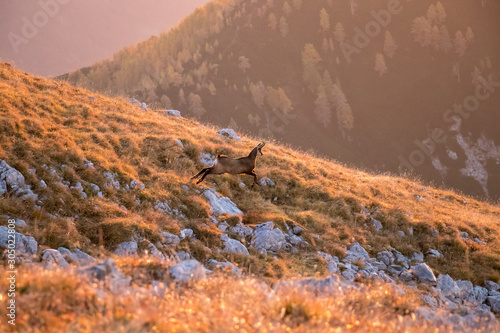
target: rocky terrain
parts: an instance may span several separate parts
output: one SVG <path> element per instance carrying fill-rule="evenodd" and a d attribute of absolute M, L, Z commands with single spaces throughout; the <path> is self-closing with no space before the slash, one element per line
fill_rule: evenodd
<path fill-rule="evenodd" d="M 18 311 L 15 328 L 1 320 L 1 331 L 184 331 L 338 331 L 489 332 L 499 331 L 500 298 L 498 241 L 500 207 L 449 191 L 438 190 L 414 180 L 367 173 L 274 143 L 267 143 L 257 161 L 258 186 L 251 188 L 252 176 L 210 176 L 199 186 L 189 180 L 203 165 L 211 165 L 218 154 L 245 156 L 259 141 L 229 129 L 213 128 L 183 117 L 182 110 L 151 110 L 124 99 L 111 99 L 70 85 L 34 77 L 1 63 L 0 68 L 0 242 L 5 272 L 14 264 L 19 273 L 16 283 Z M 11 230 L 15 230 L 15 259 L 9 255 Z M 6 296 L 10 282 L 2 278 L 0 290 Z"/>

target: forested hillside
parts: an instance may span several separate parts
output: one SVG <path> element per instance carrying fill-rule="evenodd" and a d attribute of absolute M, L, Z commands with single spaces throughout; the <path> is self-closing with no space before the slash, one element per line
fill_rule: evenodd
<path fill-rule="evenodd" d="M 137 98 L 155 108 L 176 108 L 202 120 L 285 141 L 307 149 L 311 148 L 341 161 L 372 169 L 396 172 L 413 172 L 434 183 L 452 186 L 469 194 L 498 198 L 500 194 L 500 142 L 498 110 L 500 103 L 498 64 L 500 56 L 498 15 L 500 11 L 499 1 L 461 1 L 444 0 L 407 1 L 273 0 L 220 0 L 211 2 L 188 17 L 175 29 L 117 53 L 113 58 L 61 77 L 74 84 L 105 93 Z"/>

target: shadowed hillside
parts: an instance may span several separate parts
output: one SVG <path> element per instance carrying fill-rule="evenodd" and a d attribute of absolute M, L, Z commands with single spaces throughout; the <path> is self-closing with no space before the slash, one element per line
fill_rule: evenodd
<path fill-rule="evenodd" d="M 35 247 L 31 260 L 19 269 L 26 272 L 17 282 L 24 294 L 19 297 L 25 325 L 47 329 L 47 323 L 52 323 L 62 331 L 80 330 L 88 320 L 96 331 L 127 327 L 133 331 L 150 331 L 157 324 L 160 331 L 185 330 L 200 321 L 201 328 L 221 328 L 236 317 L 232 324 L 251 329 L 265 325 L 270 332 L 284 329 L 324 331 L 335 327 L 397 331 L 441 327 L 428 310 L 416 310 L 422 303 L 419 280 L 413 281 L 412 272 L 394 263 L 373 285 L 368 277 L 350 272 L 368 270 L 385 253 L 400 255 L 409 263 L 424 260 L 435 272 L 482 285 L 485 280 L 499 281 L 500 275 L 499 230 L 500 208 L 453 192 L 426 187 L 417 181 L 367 173 L 269 141 L 257 161 L 256 173 L 266 184 L 250 189 L 252 177 L 230 175 L 208 176 L 202 187 L 189 181 L 202 166 L 199 156 L 223 154 L 234 157 L 245 156 L 260 141 L 245 135 L 240 143 L 217 135 L 217 129 L 182 117 L 169 116 L 163 111 L 143 111 L 123 98 L 110 98 L 62 83 L 32 76 L 0 63 L 0 181 L 6 171 L 10 175 L 0 199 L 0 224 L 6 226 L 10 217 L 27 221 L 17 231 L 34 238 Z M 128 280 L 108 260 L 95 267 L 122 284 L 103 285 L 100 293 L 81 275 L 85 268 L 48 272 L 41 267 L 63 266 L 60 261 L 50 262 L 48 253 L 77 248 L 99 259 L 121 255 L 135 243 L 135 257 L 116 259 L 118 267 Z M 218 276 L 196 283 L 184 291 L 169 285 L 174 276 L 172 262 L 193 262 L 181 258 L 193 258 L 207 266 L 212 262 L 228 262 L 245 276 L 240 278 Z M 309 277 L 322 278 L 335 271 L 351 283 L 334 276 L 322 281 L 342 293 L 334 298 L 322 297 L 326 287 L 321 284 L 306 292 L 280 280 Z M 213 202 L 223 197 L 241 211 L 234 213 L 217 213 Z M 269 226 L 279 241 L 263 249 L 257 241 Z M 407 291 L 382 281 L 403 281 L 399 268 L 404 269 L 409 286 Z M 464 303 L 455 316 L 471 314 Z M 424 285 L 425 292 L 434 297 L 438 291 Z M 108 314 L 95 321 L 92 316 L 103 311 Z M 237 290 L 231 287 L 235 282 L 245 287 Z M 44 302 L 47 295 L 58 303 Z M 0 285 L 2 290 L 9 286 L 4 280 Z"/>
<path fill-rule="evenodd" d="M 498 117 L 496 113 L 500 104 L 498 65 L 500 52 L 498 43 L 500 3 L 496 1 L 405 1 L 275 0 L 213 1 L 197 11 L 168 33 L 120 51 L 111 59 L 62 77 L 74 84 L 109 94 L 136 98 L 158 108 L 175 108 L 185 110 L 197 118 L 263 136 L 276 138 L 307 149 L 311 148 L 339 160 L 374 170 L 397 172 L 413 172 L 434 183 L 453 187 L 473 195 L 497 197 L 500 193 Z"/>

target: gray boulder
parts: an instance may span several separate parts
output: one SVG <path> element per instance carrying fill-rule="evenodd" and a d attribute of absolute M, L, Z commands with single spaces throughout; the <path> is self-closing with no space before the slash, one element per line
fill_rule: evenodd
<path fill-rule="evenodd" d="M 172 246 L 176 246 L 180 243 L 180 239 L 179 236 L 171 234 L 166 232 L 162 232 L 162 236 L 163 238 L 162 243 L 166 245 Z"/>
<path fill-rule="evenodd" d="M 165 115 L 170 116 L 177 117 L 181 117 L 181 112 L 177 110 L 165 110 Z"/>
<path fill-rule="evenodd" d="M 414 261 L 421 262 L 423 262 L 424 261 L 424 257 L 423 253 L 419 252 L 414 252 L 411 259 Z"/>
<path fill-rule="evenodd" d="M 247 255 L 249 255 L 249 253 L 246 247 L 240 242 L 234 239 L 229 238 L 227 235 L 222 235 L 221 238 L 224 242 L 225 246 L 223 250 L 223 252 L 235 253 L 239 253 Z"/>
<path fill-rule="evenodd" d="M 448 275 L 444 275 L 440 274 L 437 279 L 437 286 L 445 296 L 448 295 L 454 295 L 458 293 L 459 289 L 456 282 Z"/>
<path fill-rule="evenodd" d="M 225 138 L 231 139 L 236 141 L 241 142 L 242 140 L 233 129 L 222 129 L 218 131 L 217 134 L 218 135 Z"/>
<path fill-rule="evenodd" d="M 57 250 L 63 257 L 68 263 L 74 263 L 80 266 L 82 266 L 90 264 L 96 261 L 94 258 L 78 249 L 73 249 L 75 250 L 71 251 L 68 249 L 63 247 L 59 247 Z"/>
<path fill-rule="evenodd" d="M 198 261 L 194 260 L 187 260 L 181 262 L 174 266 L 170 267 L 169 273 L 172 279 L 177 282 L 182 282 L 197 281 L 202 280 L 206 278 L 205 268 Z"/>
<path fill-rule="evenodd" d="M 182 231 L 181 229 L 180 236 L 181 240 L 186 239 L 184 238 L 189 238 L 189 239 L 194 237 L 194 231 L 191 229 L 183 229 Z"/>
<path fill-rule="evenodd" d="M 424 263 L 420 263 L 420 264 L 411 267 L 411 269 L 413 273 L 420 282 L 428 282 L 433 283 L 437 282 L 437 280 L 432 270 L 428 265 Z"/>
<path fill-rule="evenodd" d="M 24 200 L 37 200 L 38 196 L 31 191 L 31 186 L 25 184 L 25 179 L 23 175 L 17 170 L 8 165 L 4 160 L 0 160 L 0 196 L 8 192 L 15 196 L 20 198 Z"/>
<path fill-rule="evenodd" d="M 209 201 L 209 205 L 210 205 L 215 216 L 219 216 L 224 214 L 233 215 L 243 215 L 243 213 L 229 198 L 220 196 L 213 188 L 208 190 L 204 191 L 204 195 Z"/>
<path fill-rule="evenodd" d="M 264 177 L 260 179 L 259 182 L 260 185 L 265 187 L 267 186 L 271 186 L 269 187 L 275 186 L 275 183 L 270 179 L 266 177 Z"/>
<path fill-rule="evenodd" d="M 204 165 L 205 166 L 210 167 L 215 163 L 216 159 L 216 157 L 208 153 L 200 153 L 200 163 Z"/>
<path fill-rule="evenodd" d="M 487 290 L 490 291 L 496 291 L 500 289 L 500 285 L 492 281 L 486 280 L 484 283 Z"/>
<path fill-rule="evenodd" d="M 45 269 L 49 270 L 53 270 L 57 268 L 67 268 L 71 265 L 66 261 L 59 251 L 52 249 L 48 249 L 43 251 L 42 264 Z"/>
<path fill-rule="evenodd" d="M 373 218 L 370 218 L 372 224 L 375 231 L 378 232 L 382 230 L 383 228 L 383 227 L 380 221 L 377 220 Z"/>
<path fill-rule="evenodd" d="M 498 314 L 500 314 L 500 296 L 489 296 L 488 298 L 487 296 L 486 302 L 491 308 L 492 311 Z"/>
<path fill-rule="evenodd" d="M 10 249 L 14 246 L 16 253 L 16 258 L 20 260 L 21 259 L 25 259 L 37 254 L 38 246 L 37 242 L 34 238 L 30 236 L 26 236 L 4 226 L 0 226 L 0 250 L 6 250 Z M 15 240 L 15 247 L 11 238 L 8 236 L 14 234 Z"/>
<path fill-rule="evenodd" d="M 137 253 L 138 247 L 136 242 L 122 242 L 124 243 L 119 244 L 117 248 L 114 252 L 114 254 L 121 256 L 135 256 L 139 253 Z"/>
<path fill-rule="evenodd" d="M 104 261 L 87 266 L 79 268 L 77 271 L 78 274 L 86 276 L 89 279 L 93 281 L 100 281 L 104 282 L 105 286 L 109 288 L 113 293 L 122 293 L 128 288 L 130 284 L 131 278 L 126 277 L 120 272 L 115 263 L 113 259 L 109 258 Z"/>
<path fill-rule="evenodd" d="M 303 228 L 299 226 L 295 226 L 292 230 L 292 232 L 296 235 L 300 235 L 303 231 L 304 229 Z"/>
<path fill-rule="evenodd" d="M 370 258 L 369 254 L 367 252 L 360 244 L 356 242 L 350 245 L 346 252 L 347 256 L 347 257 L 342 261 L 351 263 L 359 260 L 360 261 L 364 262 L 369 260 Z"/>
<path fill-rule="evenodd" d="M 443 256 L 440 252 L 434 249 L 430 249 L 426 254 L 427 256 L 432 257 L 438 258 L 442 258 Z"/>
<path fill-rule="evenodd" d="M 234 227 L 229 228 L 229 231 L 232 233 L 236 234 L 241 238 L 243 239 L 247 237 L 252 235 L 253 231 L 253 230 L 251 227 L 247 226 L 245 226 L 241 223 L 240 223 Z"/>
<path fill-rule="evenodd" d="M 474 289 L 474 285 L 470 281 L 466 280 L 456 280 L 457 290 L 455 294 L 459 299 L 464 300 L 471 295 Z"/>
<path fill-rule="evenodd" d="M 147 251 L 148 255 L 152 256 L 161 260 L 165 260 L 165 257 L 163 253 L 157 249 L 155 245 L 151 243 L 150 242 L 147 246 Z"/>
<path fill-rule="evenodd" d="M 267 222 L 257 226 L 254 232 L 254 236 L 252 240 L 252 244 L 257 250 L 261 250 L 276 252 L 280 251 L 284 246 L 286 244 L 286 240 L 284 235 L 280 229 L 274 229 L 274 222 Z"/>
<path fill-rule="evenodd" d="M 395 260 L 395 258 L 392 252 L 386 251 L 382 251 L 378 253 L 377 254 L 377 260 L 381 262 L 387 266 L 390 266 Z"/>
<path fill-rule="evenodd" d="M 488 296 L 488 290 L 485 288 L 478 286 L 474 286 L 472 292 L 465 300 L 471 303 L 476 305 L 480 305 L 483 304 L 486 300 Z"/>
<path fill-rule="evenodd" d="M 330 255 L 324 252 L 318 251 L 318 254 L 326 260 L 328 265 L 328 272 L 331 274 L 335 274 L 339 272 L 339 266 L 338 268 L 339 261 L 337 257 L 333 257 Z"/>
<path fill-rule="evenodd" d="M 231 263 L 227 261 L 223 262 L 219 262 L 211 258 L 208 262 L 209 267 L 213 270 L 229 270 L 235 274 L 236 275 L 241 275 L 242 273 L 240 269 L 238 267 Z"/>

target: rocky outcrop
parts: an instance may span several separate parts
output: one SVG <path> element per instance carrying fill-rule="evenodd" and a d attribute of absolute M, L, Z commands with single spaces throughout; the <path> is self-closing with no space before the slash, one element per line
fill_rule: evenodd
<path fill-rule="evenodd" d="M 274 228 L 274 222 L 267 222 L 257 226 L 254 232 L 254 235 L 251 243 L 253 247 L 260 251 L 266 251 L 277 252 L 281 250 L 284 246 L 286 242 L 285 237 L 283 233 L 280 229 Z"/>
<path fill-rule="evenodd" d="M 43 251 L 42 264 L 45 269 L 49 270 L 53 270 L 57 268 L 67 268 L 70 266 L 69 264 L 64 258 L 59 251 L 52 249 L 48 249 Z"/>
<path fill-rule="evenodd" d="M 234 239 L 229 238 L 227 235 L 222 235 L 221 238 L 222 239 L 224 243 L 224 247 L 223 252 L 236 253 L 238 253 L 242 254 L 249 255 L 249 253 L 246 247 L 240 242 Z"/>
<path fill-rule="evenodd" d="M 8 165 L 6 161 L 0 159 L 0 196 L 1 196 L 7 193 L 19 197 L 24 200 L 37 200 L 38 196 L 31 190 L 31 186 L 25 184 L 25 179 L 23 175 L 17 170 Z"/>
<path fill-rule="evenodd" d="M 204 191 L 204 195 L 208 200 L 212 210 L 214 216 L 219 216 L 224 214 L 231 215 L 243 215 L 243 213 L 228 197 L 224 197 L 219 194 L 213 188 L 208 190 Z"/>
<path fill-rule="evenodd" d="M 117 248 L 113 253 L 119 256 L 135 256 L 139 253 L 137 253 L 138 247 L 136 242 L 124 242 L 120 244 L 119 244 Z"/>
<path fill-rule="evenodd" d="M 33 256 L 37 254 L 38 246 L 37 242 L 33 237 L 24 235 L 14 231 L 14 229 L 11 229 L 4 226 L 0 226 L 0 250 L 5 251 L 3 250 L 15 249 L 15 254 L 16 260 L 30 260 Z M 15 236 L 12 239 L 12 233 Z"/>
<path fill-rule="evenodd" d="M 424 282 L 436 283 L 438 281 L 437 280 L 432 270 L 427 264 L 423 263 L 411 267 L 411 269 L 414 275 L 419 281 Z"/>
<path fill-rule="evenodd" d="M 239 142 L 243 141 L 242 140 L 233 129 L 222 129 L 217 132 L 217 135 L 225 138 L 233 140 Z"/>
<path fill-rule="evenodd" d="M 170 276 L 174 282 L 181 282 L 198 281 L 206 278 L 205 268 L 198 261 L 194 260 L 187 260 L 181 262 L 176 265 L 171 267 L 169 271 Z"/>

